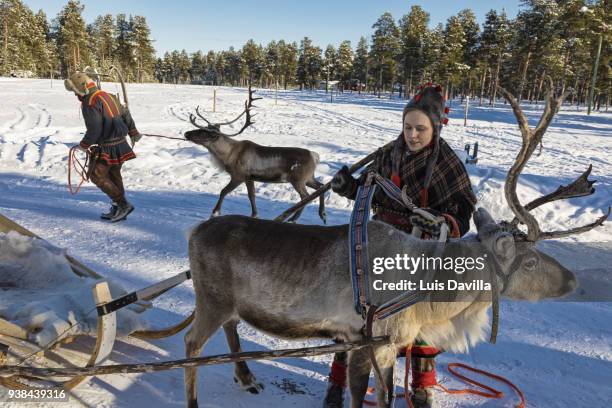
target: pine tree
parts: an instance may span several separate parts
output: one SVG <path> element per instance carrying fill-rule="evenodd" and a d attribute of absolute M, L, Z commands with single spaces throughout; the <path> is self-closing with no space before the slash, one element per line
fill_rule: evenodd
<path fill-rule="evenodd" d="M 335 70 L 337 76 L 340 81 L 342 81 L 342 85 L 341 90 L 350 82 L 353 65 L 353 53 L 350 41 L 345 40 L 341 43 L 338 49 L 336 61 Z"/>
<path fill-rule="evenodd" d="M 115 42 L 116 46 L 114 53 L 115 58 L 126 78 L 131 78 L 130 72 L 133 65 L 133 45 L 131 35 L 130 21 L 126 18 L 125 14 L 118 14 L 116 18 L 116 35 Z"/>
<path fill-rule="evenodd" d="M 353 64 L 353 78 L 359 80 L 360 84 L 367 84 L 368 66 L 368 56 L 369 54 L 367 40 L 365 37 L 361 37 L 356 48 L 355 52 L 355 56 Z"/>
<path fill-rule="evenodd" d="M 178 74 L 178 78 L 181 83 L 188 83 L 191 79 L 190 74 L 191 62 L 188 55 L 187 51 L 184 49 L 175 57 L 176 61 L 176 69 Z"/>
<path fill-rule="evenodd" d="M 309 37 L 304 37 L 300 44 L 298 61 L 297 68 L 297 78 L 300 85 L 300 90 L 302 90 L 304 86 L 309 84 L 309 59 L 312 54 L 311 48 L 313 48 L 312 43 Z"/>
<path fill-rule="evenodd" d="M 22 22 L 25 17 L 27 9 L 20 0 L 0 0 L 0 26 L 2 29 L 2 52 L 0 55 L 1 69 L 0 73 L 7 75 L 16 70 L 20 69 L 24 69 L 24 50 L 23 37 L 24 31 L 22 26 Z"/>
<path fill-rule="evenodd" d="M 228 51 L 223 53 L 225 62 L 224 75 L 225 80 L 229 82 L 231 85 L 236 86 L 240 84 L 242 69 L 242 59 L 241 52 L 235 50 L 232 46 Z"/>
<path fill-rule="evenodd" d="M 464 95 L 471 92 L 472 84 L 477 81 L 478 77 L 476 68 L 478 55 L 479 26 L 473 11 L 470 9 L 464 9 L 459 12 L 457 16 L 463 28 L 465 41 L 464 48 L 463 62 L 468 68 L 467 75 L 464 75 L 463 80 L 463 90 L 462 95 Z"/>
<path fill-rule="evenodd" d="M 321 72 L 327 82 L 334 79 L 335 77 L 336 54 L 336 50 L 333 45 L 329 44 L 326 49 L 324 55 L 322 63 Z M 326 83 L 326 93 L 330 89 L 328 83 Z"/>
<path fill-rule="evenodd" d="M 315 88 L 318 80 L 320 79 L 321 73 L 323 66 L 322 51 L 320 47 L 314 46 L 309 48 L 307 56 L 307 72 L 309 81 L 309 85 L 311 89 Z"/>
<path fill-rule="evenodd" d="M 256 44 L 253 39 L 249 39 L 245 44 L 242 49 L 242 58 L 246 72 L 246 79 L 250 82 L 256 81 L 259 83 L 261 75 L 263 71 L 263 59 L 261 46 Z"/>
<path fill-rule="evenodd" d="M 201 51 L 197 51 L 191 55 L 190 75 L 194 83 L 201 83 L 204 79 L 206 71 L 206 66 L 205 57 Z"/>
<path fill-rule="evenodd" d="M 411 7 L 410 13 L 402 17 L 400 21 L 400 56 L 399 58 L 402 69 L 402 78 L 407 87 L 407 95 L 413 93 L 415 85 L 422 80 L 423 74 L 425 68 L 424 59 L 424 47 L 426 43 L 426 38 L 429 32 L 428 26 L 429 22 L 429 13 L 425 12 L 420 6 L 416 5 Z"/>
<path fill-rule="evenodd" d="M 443 53 L 441 57 L 441 64 L 439 73 L 440 78 L 444 80 L 446 92 L 449 97 L 452 97 L 452 87 L 457 86 L 469 68 L 464 62 L 465 49 L 466 39 L 464 30 L 460 20 L 457 16 L 451 16 L 447 22 L 444 33 L 444 40 Z"/>
<path fill-rule="evenodd" d="M 387 12 L 382 15 L 374 24 L 372 27 L 375 30 L 372 39 L 371 56 L 375 66 L 378 76 L 377 82 L 380 96 L 380 92 L 386 84 L 392 83 L 395 78 L 396 62 L 396 58 L 399 53 L 400 48 L 399 35 L 399 30 L 391 14 Z"/>
<path fill-rule="evenodd" d="M 444 44 L 444 29 L 442 24 L 440 23 L 432 30 L 427 32 L 427 34 L 424 38 L 423 55 L 423 72 L 419 82 L 441 82 L 444 70 L 443 52 Z"/>
<path fill-rule="evenodd" d="M 53 68 L 52 51 L 48 44 L 49 30 L 45 13 L 41 10 L 36 14 L 30 16 L 32 23 L 32 30 L 29 34 L 30 52 L 31 52 L 34 71 L 38 77 L 48 76 L 49 72 Z"/>
<path fill-rule="evenodd" d="M 217 81 L 219 75 L 217 75 L 215 63 L 216 61 L 216 54 L 212 50 L 207 53 L 206 59 L 206 63 L 207 69 L 205 80 L 210 83 L 214 85 L 218 85 Z"/>
<path fill-rule="evenodd" d="M 46 14 L 41 9 L 36 15 L 37 25 L 40 31 L 44 34 L 45 42 L 45 60 L 41 62 L 41 66 L 44 70 L 44 74 L 40 76 L 46 77 L 59 75 L 59 59 L 56 46 Z"/>
<path fill-rule="evenodd" d="M 163 64 L 162 62 L 161 68 L 162 82 L 175 83 L 177 82 L 176 76 L 175 74 L 172 55 L 174 53 L 165 52 L 163 59 Z"/>
<path fill-rule="evenodd" d="M 287 89 L 287 84 L 291 83 L 295 80 L 297 71 L 298 61 L 298 47 L 296 43 L 286 43 L 282 40 L 278 43 L 280 58 L 280 71 L 283 89 Z"/>
<path fill-rule="evenodd" d="M 463 9 L 456 15 L 463 29 L 464 35 L 464 49 L 463 62 L 471 67 L 474 67 L 476 62 L 480 29 L 474 13 L 471 9 Z"/>
<path fill-rule="evenodd" d="M 109 14 L 102 16 L 98 16 L 92 25 L 88 29 L 89 34 L 93 45 L 92 50 L 97 63 L 97 67 L 103 72 L 108 71 L 109 67 L 115 63 L 113 55 L 116 47 L 115 40 L 115 31 L 116 29 L 113 16 Z"/>
<path fill-rule="evenodd" d="M 56 20 L 57 44 L 61 64 L 62 74 L 67 75 L 92 63 L 88 53 L 88 43 L 89 39 L 87 33 L 85 23 L 81 15 L 83 11 L 84 7 L 79 1 L 73 0 L 69 0 L 68 2 L 60 12 Z"/>
<path fill-rule="evenodd" d="M 264 86 L 270 88 L 279 81 L 280 74 L 280 54 L 279 47 L 276 41 L 271 41 L 266 47 L 264 51 L 264 58 L 263 71 L 266 78 L 267 84 Z"/>
<path fill-rule="evenodd" d="M 142 16 L 134 16 L 130 26 L 131 30 L 130 38 L 134 48 L 133 56 L 134 55 L 135 72 L 135 77 L 138 82 L 142 82 L 151 78 L 153 74 L 155 59 L 155 51 L 150 36 L 150 30 L 146 21 L 146 18 Z"/>

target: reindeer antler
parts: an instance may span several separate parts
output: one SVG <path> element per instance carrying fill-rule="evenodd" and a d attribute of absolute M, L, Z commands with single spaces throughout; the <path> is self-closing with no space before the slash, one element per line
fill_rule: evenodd
<path fill-rule="evenodd" d="M 205 121 L 208 125 L 207 129 L 229 137 L 233 137 L 243 132 L 246 128 L 254 123 L 250 120 L 256 115 L 250 113 L 250 109 L 254 107 L 253 101 L 262 99 L 261 97 L 253 98 L 254 91 L 251 89 L 251 85 L 249 83 L 248 94 L 248 98 L 245 104 L 245 109 L 234 119 L 228 122 L 212 123 L 203 116 L 199 111 L 199 105 L 196 109 L 196 113 L 198 117 Z M 246 119 L 244 125 L 238 132 L 231 134 L 227 134 L 220 132 L 220 126 L 229 125 L 235 122 L 245 115 L 246 113 Z M 202 129 L 206 128 L 197 124 L 195 116 L 190 113 L 190 122 L 195 126 Z"/>
<path fill-rule="evenodd" d="M 534 242 L 538 240 L 557 238 L 585 232 L 602 224 L 608 217 L 610 213 L 610 207 L 606 214 L 590 224 L 572 229 L 563 231 L 542 232 L 536 219 L 529 211 L 543 204 L 557 200 L 589 195 L 595 191 L 593 185 L 595 181 L 587 180 L 593 166 L 591 166 L 579 177 L 573 182 L 566 186 L 561 186 L 554 192 L 538 198 L 524 206 L 520 204 L 516 191 L 519 177 L 524 167 L 530 158 L 537 146 L 542 144 L 542 138 L 564 98 L 565 93 L 556 98 L 554 96 L 554 89 L 552 79 L 547 76 L 547 81 L 549 86 L 546 104 L 544 111 L 535 129 L 530 128 L 526 117 L 522 111 L 516 98 L 504 88 L 499 87 L 500 91 L 511 105 L 518 122 L 522 137 L 522 146 L 515 160 L 508 173 L 504 190 L 506 200 L 510 208 L 515 215 L 515 219 L 508 223 L 512 229 L 516 230 L 519 222 L 525 224 L 528 230 L 526 240 Z"/>
<path fill-rule="evenodd" d="M 229 137 L 233 137 L 237 135 L 242 133 L 246 128 L 254 123 L 250 120 L 255 116 L 255 114 L 251 115 L 250 110 L 254 106 L 252 105 L 253 101 L 262 99 L 261 97 L 253 98 L 253 92 L 249 83 L 248 94 L 248 99 L 245 103 L 245 109 L 237 118 L 230 122 L 224 124 L 229 124 L 234 122 L 239 119 L 242 115 L 246 114 L 246 119 L 244 124 L 242 128 L 237 132 L 233 134 L 225 134 Z"/>
<path fill-rule="evenodd" d="M 207 129 L 207 127 L 204 127 L 196 123 L 197 119 L 193 114 L 189 114 L 189 119 L 192 124 L 193 125 L 201 129 Z M 202 116 L 199 111 L 199 104 L 196 108 L 196 114 L 202 119 L 208 123 L 209 127 L 211 126 L 211 123 Z"/>

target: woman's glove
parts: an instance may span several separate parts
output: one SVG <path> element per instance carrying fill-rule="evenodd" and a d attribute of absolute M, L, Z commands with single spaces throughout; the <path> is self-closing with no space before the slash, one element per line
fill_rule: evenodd
<path fill-rule="evenodd" d="M 348 166 L 343 166 L 334 176 L 331 182 L 331 187 L 334 192 L 342 196 L 350 199 L 354 199 L 357 191 L 358 183 L 356 179 L 351 175 Z"/>

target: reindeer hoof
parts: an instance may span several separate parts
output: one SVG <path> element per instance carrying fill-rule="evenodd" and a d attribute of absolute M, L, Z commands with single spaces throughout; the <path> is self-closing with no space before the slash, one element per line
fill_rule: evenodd
<path fill-rule="evenodd" d="M 323 223 L 326 224 L 327 222 L 327 217 L 325 212 L 319 214 L 321 219 L 322 219 Z"/>
<path fill-rule="evenodd" d="M 264 387 L 265 386 L 261 383 L 257 382 L 253 376 L 248 383 L 244 383 L 238 378 L 234 376 L 234 382 L 240 385 L 241 388 L 253 394 L 258 394 L 263 391 Z"/>

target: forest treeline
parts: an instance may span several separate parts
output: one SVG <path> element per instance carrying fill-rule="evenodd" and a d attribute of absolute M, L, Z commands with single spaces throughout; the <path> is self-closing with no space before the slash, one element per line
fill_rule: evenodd
<path fill-rule="evenodd" d="M 88 66 L 104 72 L 112 65 L 118 66 L 129 81 L 146 82 L 184 83 L 243 86 L 250 80 L 255 86 L 315 88 L 323 81 L 337 81 L 340 90 L 357 89 L 372 92 L 399 92 L 404 95 L 412 95 L 417 85 L 429 81 L 442 84 L 451 95 L 466 94 L 490 100 L 497 98 L 497 85 L 504 85 L 523 99 L 540 100 L 546 87 L 545 78 L 550 75 L 559 91 L 569 90 L 568 102 L 582 104 L 587 100 L 595 62 L 599 53 L 594 99 L 597 105 L 608 105 L 612 88 L 611 33 L 612 24 L 608 0 L 523 0 L 516 18 L 509 18 L 504 10 L 489 10 L 481 27 L 472 10 L 467 8 L 452 16 L 445 23 L 431 27 L 429 13 L 420 6 L 412 6 L 398 21 L 389 13 L 383 13 L 372 26 L 369 34 L 361 37 L 357 44 L 346 41 L 323 48 L 307 37 L 298 42 L 276 40 L 264 45 L 249 39 L 239 50 L 231 46 L 228 50 L 188 53 L 185 49 L 165 52 L 163 57 L 157 57 L 146 16 L 103 15 L 88 23 L 82 17 L 84 6 L 78 1 L 70 0 L 51 21 L 42 10 L 34 12 L 19 0 L 0 0 L 0 24 L 1 34 L 0 75 L 47 77 L 67 74 Z"/>

